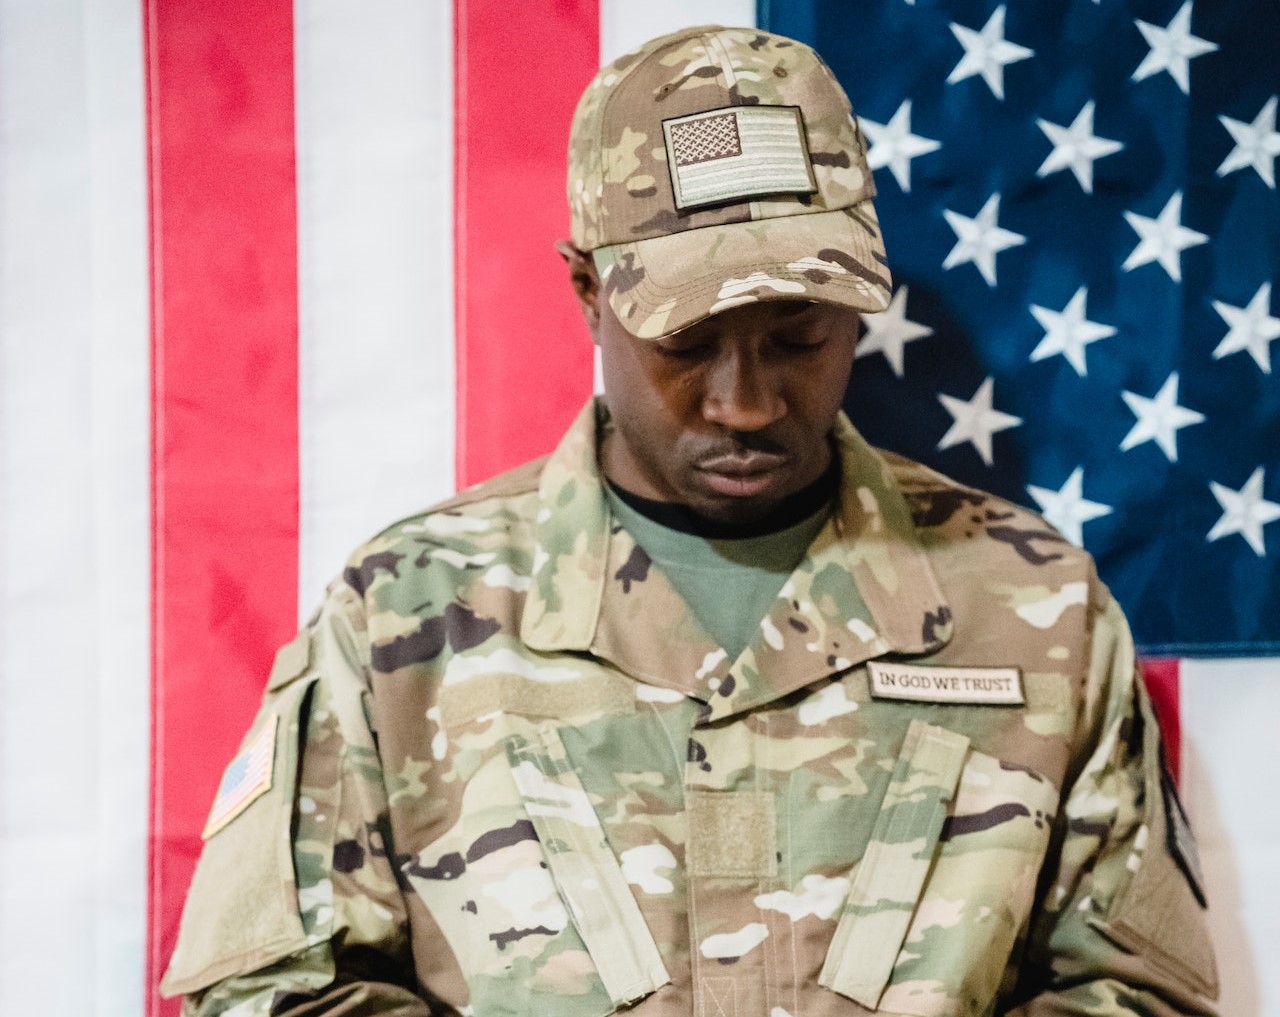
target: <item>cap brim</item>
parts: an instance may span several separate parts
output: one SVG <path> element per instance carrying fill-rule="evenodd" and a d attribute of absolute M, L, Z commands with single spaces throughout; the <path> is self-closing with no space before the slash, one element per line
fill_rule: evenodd
<path fill-rule="evenodd" d="M 599 248 L 592 252 L 610 308 L 629 332 L 639 338 L 658 338 L 733 306 L 756 301 L 808 300 L 838 305 L 865 312 L 884 311 L 891 297 L 891 282 L 876 214 L 870 199 L 845 209 L 755 220 L 686 231 L 629 243 Z"/>

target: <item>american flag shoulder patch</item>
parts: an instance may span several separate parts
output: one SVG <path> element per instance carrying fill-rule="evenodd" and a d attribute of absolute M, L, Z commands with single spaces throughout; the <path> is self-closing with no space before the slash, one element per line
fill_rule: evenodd
<path fill-rule="evenodd" d="M 243 749 L 232 760 L 225 771 L 201 837 L 206 840 L 223 828 L 239 815 L 254 801 L 271 789 L 278 717 L 273 714 L 270 719 Z"/>
<path fill-rule="evenodd" d="M 802 117 L 798 106 L 760 106 L 725 107 L 662 121 L 664 137 L 676 208 L 684 210 L 765 195 L 814 193 L 817 188 L 807 146 Z"/>

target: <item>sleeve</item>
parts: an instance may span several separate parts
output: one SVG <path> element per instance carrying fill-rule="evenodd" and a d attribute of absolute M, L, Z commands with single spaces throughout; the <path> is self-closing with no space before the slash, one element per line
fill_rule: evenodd
<path fill-rule="evenodd" d="M 349 1014 L 429 1017 L 431 1008 L 416 994 L 405 908 L 388 848 L 386 791 L 375 741 L 367 717 L 368 646 L 362 602 L 346 585 L 334 584 L 321 611 L 295 639 L 278 652 L 260 710 L 222 782 L 205 833 L 205 843 L 185 905 L 178 942 L 161 987 L 166 995 L 184 995 L 183 1017 Z"/>
<path fill-rule="evenodd" d="M 1049 873 L 1041 907 L 1032 925 L 1010 1017 L 1048 1017 L 1120 1015 L 1213 1017 L 1218 988 L 1217 972 L 1205 921 L 1205 899 L 1194 843 L 1164 763 L 1158 726 L 1135 661 L 1132 641 L 1122 611 L 1108 596 L 1095 619 L 1079 773 L 1067 792 L 1057 835 L 1056 871 Z"/>

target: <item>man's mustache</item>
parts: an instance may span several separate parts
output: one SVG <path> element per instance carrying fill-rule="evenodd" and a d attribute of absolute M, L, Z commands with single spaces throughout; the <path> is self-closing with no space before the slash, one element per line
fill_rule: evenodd
<path fill-rule="evenodd" d="M 744 458 L 753 453 L 763 453 L 780 456 L 790 456 L 794 449 L 785 442 L 766 432 L 735 432 L 721 438 L 710 441 L 704 446 L 700 446 L 694 458 L 698 461 L 710 460 L 729 457 Z"/>

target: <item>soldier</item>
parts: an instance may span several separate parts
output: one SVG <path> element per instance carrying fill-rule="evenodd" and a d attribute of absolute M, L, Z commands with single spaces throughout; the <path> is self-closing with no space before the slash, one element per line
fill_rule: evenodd
<path fill-rule="evenodd" d="M 574 120 L 568 171 L 573 240 L 558 245 L 602 358 L 605 385 L 551 454 L 391 526 L 358 551 L 314 618 L 277 656 L 261 709 L 216 799 L 165 989 L 187 995 L 186 1014 L 605 1015 L 766 1017 L 1211 1014 L 1217 985 L 1192 841 L 1162 766 L 1158 733 L 1124 619 L 1087 557 L 1031 513 L 867 445 L 839 411 L 861 314 L 886 308 L 890 286 L 862 141 L 845 95 L 810 48 L 757 30 L 700 27 L 655 40 L 604 68 L 585 92 Z"/>

